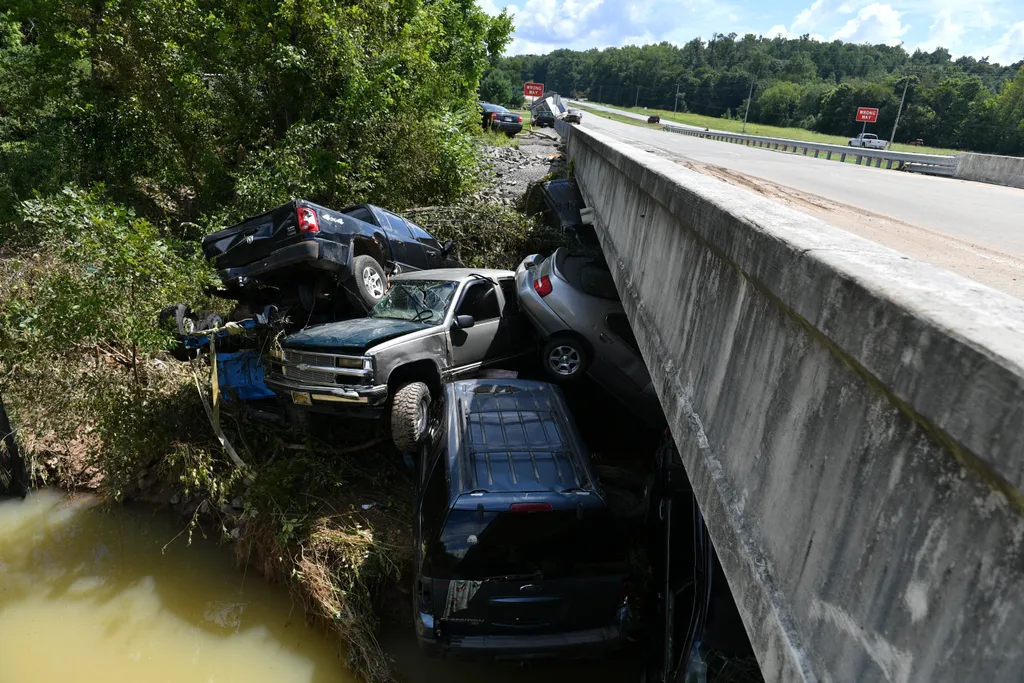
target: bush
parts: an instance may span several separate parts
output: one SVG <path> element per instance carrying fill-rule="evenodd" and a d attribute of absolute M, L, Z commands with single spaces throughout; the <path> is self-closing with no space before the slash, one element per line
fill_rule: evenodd
<path fill-rule="evenodd" d="M 104 201 L 101 187 L 89 192 L 69 188 L 57 196 L 26 201 L 18 207 L 21 219 L 0 231 L 5 250 L 0 263 L 0 376 L 4 376 L 5 392 L 33 452 L 44 448 L 74 455 L 85 465 L 98 465 L 110 478 L 112 495 L 119 496 L 138 465 L 161 456 L 187 421 L 189 396 L 180 396 L 189 379 L 179 368 L 174 373 L 152 357 L 171 342 L 171 334 L 156 324 L 160 308 L 177 301 L 200 304 L 205 285 L 214 281 L 210 267 L 194 250 L 162 235 L 149 221 L 136 217 L 131 210 Z"/>

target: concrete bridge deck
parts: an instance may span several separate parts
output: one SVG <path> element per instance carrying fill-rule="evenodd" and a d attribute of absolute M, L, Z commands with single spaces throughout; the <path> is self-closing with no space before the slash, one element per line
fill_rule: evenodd
<path fill-rule="evenodd" d="M 1024 675 L 1024 302 L 833 227 L 826 223 L 596 132 L 559 123 L 577 180 L 596 217 L 597 231 L 767 681 L 1019 682 Z"/>

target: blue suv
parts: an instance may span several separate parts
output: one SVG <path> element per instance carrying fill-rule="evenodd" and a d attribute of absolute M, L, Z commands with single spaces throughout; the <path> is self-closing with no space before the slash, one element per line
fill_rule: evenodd
<path fill-rule="evenodd" d="M 519 380 L 467 380 L 446 385 L 442 416 L 435 421 L 421 453 L 415 506 L 416 570 L 414 591 L 416 632 L 421 646 L 431 654 L 457 657 L 507 659 L 544 656 L 585 656 L 606 652 L 620 643 L 632 615 L 626 591 L 628 568 L 626 546 L 599 488 L 589 457 L 559 389 L 549 383 Z"/>

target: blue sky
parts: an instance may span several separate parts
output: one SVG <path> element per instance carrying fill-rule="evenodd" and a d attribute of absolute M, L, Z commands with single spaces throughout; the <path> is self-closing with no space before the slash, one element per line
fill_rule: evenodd
<path fill-rule="evenodd" d="M 544 53 L 559 48 L 580 49 L 667 41 L 682 44 L 695 37 L 709 38 L 713 32 L 727 33 L 796 36 L 807 33 L 821 40 L 841 39 L 848 42 L 902 44 L 910 51 L 945 46 L 956 57 L 966 54 L 1005 64 L 1024 59 L 1024 0 L 775 0 L 771 3 L 740 0 L 476 0 L 485 11 L 493 14 L 506 7 L 515 15 L 516 33 L 508 53 Z"/>

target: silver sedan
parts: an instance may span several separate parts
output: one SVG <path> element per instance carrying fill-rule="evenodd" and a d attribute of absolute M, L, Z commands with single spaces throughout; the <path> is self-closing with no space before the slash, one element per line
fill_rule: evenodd
<path fill-rule="evenodd" d="M 541 358 L 544 369 L 555 381 L 571 381 L 587 374 L 640 415 L 660 421 L 662 413 L 652 382 L 606 264 L 599 258 L 571 254 L 562 247 L 544 261 L 537 255 L 528 256 L 516 270 L 516 285 L 520 305 L 543 339 Z"/>

